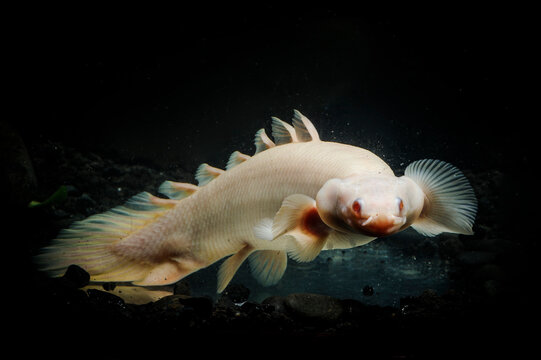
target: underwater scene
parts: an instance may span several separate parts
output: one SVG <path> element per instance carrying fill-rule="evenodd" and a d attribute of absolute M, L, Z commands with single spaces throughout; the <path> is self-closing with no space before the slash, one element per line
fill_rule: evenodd
<path fill-rule="evenodd" d="M 209 13 L 197 6 L 185 8 L 176 19 L 160 12 L 146 22 L 98 14 L 84 19 L 36 16 L 24 34 L 27 45 L 20 52 L 21 82 L 13 91 L 24 96 L 15 103 L 21 114 L 0 120 L 2 187 L 8 210 L 6 226 L 17 231 L 6 239 L 17 264 L 9 278 L 21 290 L 9 294 L 18 312 L 12 336 L 28 338 L 42 352 L 77 358 L 97 348 L 112 359 L 148 354 L 179 355 L 197 343 L 200 354 L 219 353 L 229 347 L 263 346 L 269 354 L 284 350 L 307 354 L 334 354 L 335 349 L 352 349 L 365 358 L 442 358 L 464 355 L 520 354 L 531 343 L 524 324 L 535 323 L 533 257 L 538 245 L 531 231 L 524 178 L 530 178 L 530 133 L 519 113 L 520 43 L 514 36 L 519 28 L 515 14 L 502 11 L 422 15 L 361 14 L 342 10 L 292 8 L 285 12 L 270 5 L 253 12 L 226 8 Z"/>

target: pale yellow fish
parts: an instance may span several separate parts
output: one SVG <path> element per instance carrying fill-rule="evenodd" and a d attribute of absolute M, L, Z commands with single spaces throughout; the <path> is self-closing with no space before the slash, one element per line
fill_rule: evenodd
<path fill-rule="evenodd" d="M 254 276 L 264 285 L 276 284 L 285 273 L 288 257 L 301 261 L 312 261 L 322 250 L 351 248 L 365 244 L 379 237 L 396 233 L 410 226 L 422 234 L 432 236 L 444 232 L 471 234 L 478 203 L 468 180 L 457 168 L 440 160 L 420 160 L 408 165 L 404 176 L 397 177 L 384 161 L 368 150 L 339 143 L 321 141 L 313 124 L 299 112 L 294 111 L 293 126 L 272 117 L 273 142 L 261 128 L 255 136 L 256 154 L 250 157 L 236 151 L 230 157 L 226 171 L 203 164 L 197 170 L 198 185 L 165 181 L 158 190 L 169 199 L 159 198 L 145 192 L 134 196 L 124 205 L 75 223 L 68 229 L 62 231 L 54 242 L 37 258 L 42 268 L 55 276 L 61 275 L 70 264 L 77 264 L 89 272 L 92 281 L 130 282 L 136 285 L 163 285 L 172 283 L 227 256 L 218 273 L 218 292 L 223 291 L 241 264 L 248 258 Z"/>

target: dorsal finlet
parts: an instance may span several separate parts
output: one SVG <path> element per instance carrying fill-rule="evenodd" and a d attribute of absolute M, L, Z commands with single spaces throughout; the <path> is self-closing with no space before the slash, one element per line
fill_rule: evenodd
<path fill-rule="evenodd" d="M 207 184 L 214 179 L 225 172 L 224 170 L 213 167 L 205 163 L 203 163 L 197 169 L 195 177 L 198 182 L 198 186 L 203 186 Z"/>
<path fill-rule="evenodd" d="M 266 130 L 262 128 L 256 132 L 254 143 L 256 147 L 256 151 L 255 154 L 256 154 L 263 151 L 273 147 L 275 146 L 274 142 L 268 137 L 265 131 Z"/>
<path fill-rule="evenodd" d="M 295 130 L 292 126 L 281 120 L 275 117 L 271 117 L 272 121 L 272 134 L 277 145 L 280 145 L 293 142 L 298 142 L 297 136 Z"/>
<path fill-rule="evenodd" d="M 167 180 L 162 183 L 159 188 L 158 191 L 162 194 L 166 195 L 169 199 L 179 200 L 184 198 L 192 194 L 198 190 L 198 186 L 192 184 L 175 182 Z"/>
<path fill-rule="evenodd" d="M 251 158 L 250 156 L 244 154 L 239 152 L 240 151 L 236 151 L 231 154 L 231 155 L 226 166 L 226 170 L 228 170 L 241 163 Z"/>
<path fill-rule="evenodd" d="M 292 121 L 298 140 L 303 142 L 314 141 L 320 141 L 318 133 L 312 122 L 301 113 L 297 110 L 294 110 L 294 116 Z"/>

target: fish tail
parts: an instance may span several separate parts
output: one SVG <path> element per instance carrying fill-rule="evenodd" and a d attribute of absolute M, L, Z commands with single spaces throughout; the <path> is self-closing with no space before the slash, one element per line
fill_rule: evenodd
<path fill-rule="evenodd" d="M 160 219 L 177 206 L 180 201 L 172 199 L 161 199 L 146 192 L 142 192 L 134 196 L 124 204 L 104 213 L 91 216 L 84 220 L 73 223 L 70 228 L 62 230 L 51 245 L 42 249 L 42 253 L 36 256 L 36 261 L 41 270 L 48 272 L 53 277 L 63 275 L 68 267 L 74 263 L 89 272 L 91 281 L 131 282 L 138 285 L 163 285 L 175 282 L 189 273 L 196 270 L 188 263 L 175 261 L 172 246 L 167 244 L 162 231 L 160 231 Z"/>

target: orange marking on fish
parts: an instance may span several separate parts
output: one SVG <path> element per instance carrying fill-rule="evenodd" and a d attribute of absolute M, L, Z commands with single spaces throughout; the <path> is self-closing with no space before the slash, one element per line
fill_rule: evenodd
<path fill-rule="evenodd" d="M 316 206 L 307 210 L 303 215 L 301 228 L 303 232 L 318 238 L 324 238 L 329 235 L 331 229 L 322 221 L 319 215 Z"/>

